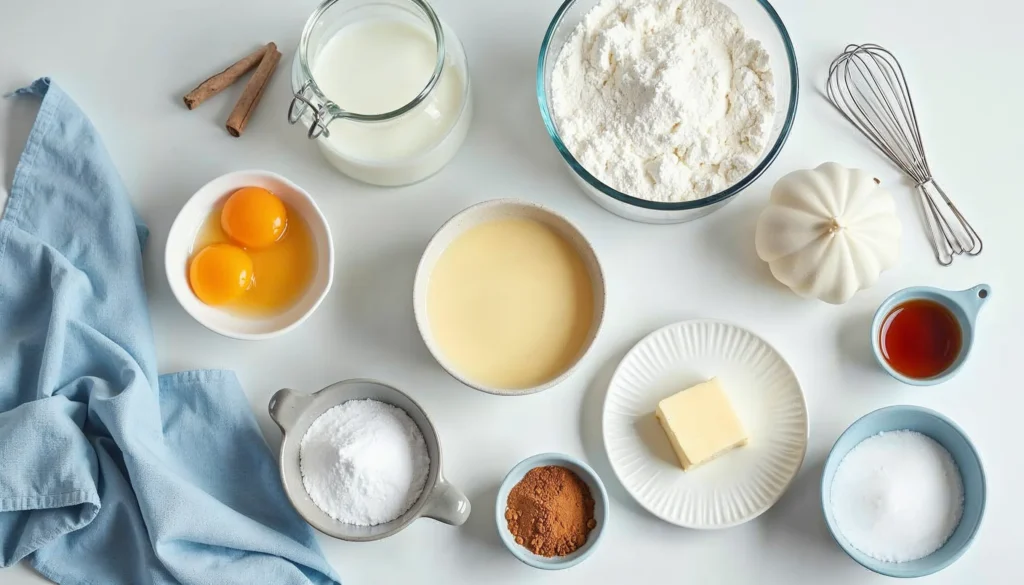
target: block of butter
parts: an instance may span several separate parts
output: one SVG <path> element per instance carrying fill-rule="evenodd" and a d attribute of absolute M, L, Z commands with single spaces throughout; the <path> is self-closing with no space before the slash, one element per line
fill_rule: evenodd
<path fill-rule="evenodd" d="M 683 469 L 687 470 L 712 459 L 730 450 L 747 444 L 748 436 L 732 407 L 728 397 L 715 377 L 708 381 L 679 392 L 659 402 L 655 414 L 668 437 Z"/>

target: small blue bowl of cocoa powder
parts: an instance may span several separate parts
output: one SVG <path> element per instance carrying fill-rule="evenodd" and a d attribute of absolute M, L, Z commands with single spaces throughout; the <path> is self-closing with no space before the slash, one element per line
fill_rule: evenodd
<path fill-rule="evenodd" d="M 498 491 L 496 505 L 496 523 L 500 539 L 516 558 L 531 567 L 547 570 L 557 570 L 572 567 L 587 558 L 596 547 L 608 523 L 609 507 L 607 492 L 599 476 L 589 465 L 572 456 L 556 453 L 545 453 L 532 456 L 520 462 L 507 474 Z"/>

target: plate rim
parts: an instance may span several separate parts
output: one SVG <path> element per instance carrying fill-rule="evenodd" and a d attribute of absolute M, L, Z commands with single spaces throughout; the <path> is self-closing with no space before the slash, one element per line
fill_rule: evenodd
<path fill-rule="evenodd" d="M 653 516 L 673 525 L 696 530 L 719 530 L 739 526 L 757 518 L 773 507 L 790 488 L 798 475 L 806 459 L 810 434 L 810 415 L 804 390 L 799 378 L 791 365 L 777 348 L 761 336 L 747 328 L 726 320 L 710 318 L 696 318 L 670 323 L 648 333 L 634 344 L 624 355 L 616 366 L 608 382 L 602 404 L 601 429 L 602 445 L 612 471 L 619 483 L 636 503 Z M 611 394 L 612 386 L 619 375 L 624 363 L 645 343 L 653 337 L 673 328 L 697 324 L 719 324 L 734 328 L 747 333 L 758 339 L 774 352 L 793 376 L 804 412 L 805 423 L 800 458 L 794 472 L 776 496 L 763 507 L 750 515 L 728 524 L 706 525 L 696 525 L 679 522 L 653 510 L 635 494 L 633 489 L 624 481 L 609 451 L 607 434 L 608 400 Z"/>

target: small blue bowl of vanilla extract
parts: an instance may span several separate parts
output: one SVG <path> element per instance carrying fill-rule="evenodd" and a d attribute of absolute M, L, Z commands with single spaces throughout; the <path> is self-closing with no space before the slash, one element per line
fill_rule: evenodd
<path fill-rule="evenodd" d="M 912 287 L 898 291 L 886 299 L 875 313 L 872 326 L 872 345 L 875 356 L 882 368 L 899 381 L 918 386 L 939 384 L 951 378 L 962 367 L 969 355 L 974 341 L 977 315 L 993 293 L 989 285 L 982 284 L 963 291 L 950 291 L 932 287 Z"/>

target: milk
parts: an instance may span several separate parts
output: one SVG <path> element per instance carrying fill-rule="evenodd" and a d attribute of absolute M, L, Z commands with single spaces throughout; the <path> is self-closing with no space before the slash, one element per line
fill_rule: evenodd
<path fill-rule="evenodd" d="M 396 118 L 381 122 L 364 122 L 340 119 L 329 124 L 329 136 L 318 139 L 325 156 L 343 172 L 363 181 L 384 185 L 398 185 L 417 181 L 437 171 L 453 156 L 465 137 L 470 117 L 464 71 L 455 65 L 451 52 L 459 49 L 457 39 L 450 37 L 446 61 L 441 77 L 429 95 L 414 109 Z M 344 110 L 361 114 L 381 114 L 395 110 L 411 102 L 425 87 L 433 74 L 437 57 L 436 43 L 431 29 L 405 20 L 376 18 L 347 25 L 326 41 L 313 62 L 313 76 L 322 93 Z"/>

